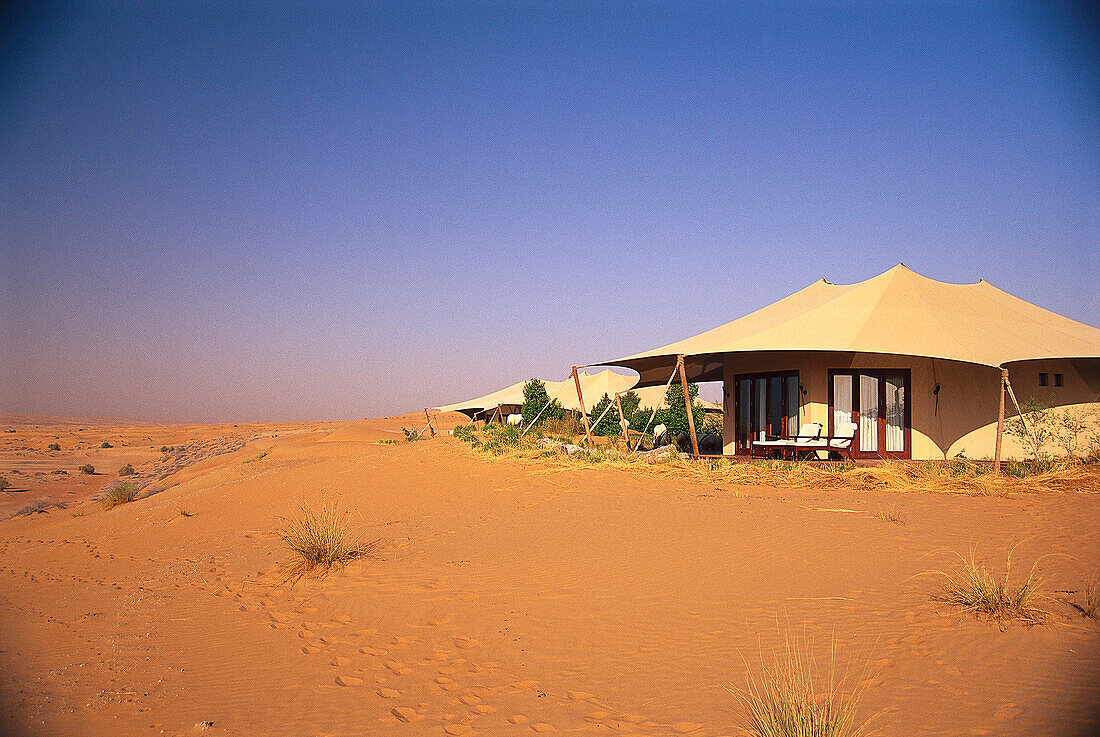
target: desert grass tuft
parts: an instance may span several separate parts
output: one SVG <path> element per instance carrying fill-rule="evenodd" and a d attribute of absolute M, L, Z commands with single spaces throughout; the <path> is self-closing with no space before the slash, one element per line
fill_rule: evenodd
<path fill-rule="evenodd" d="M 889 505 L 881 508 L 876 516 L 885 521 L 897 524 L 905 524 L 905 516 L 898 505 Z"/>
<path fill-rule="evenodd" d="M 302 504 L 300 517 L 292 520 L 284 520 L 278 534 L 294 556 L 287 568 L 287 580 L 295 580 L 307 575 L 324 575 L 336 566 L 342 566 L 356 559 L 373 556 L 382 540 L 363 543 L 353 540 L 348 528 L 347 514 L 338 512 L 336 505 L 323 505 L 319 511 Z"/>
<path fill-rule="evenodd" d="M 185 508 L 181 506 L 177 508 L 177 515 L 186 518 L 194 517 L 194 513 Z"/>
<path fill-rule="evenodd" d="M 861 719 L 858 711 L 868 681 L 857 678 L 851 686 L 848 677 L 838 674 L 835 642 L 830 652 L 828 664 L 821 666 L 815 659 L 807 642 L 799 643 L 786 635 L 784 649 L 772 652 L 772 663 L 766 663 L 762 652 L 759 674 L 749 672 L 745 689 L 728 689 L 740 699 L 744 730 L 754 737 L 860 737 L 868 734 L 870 719 Z"/>
<path fill-rule="evenodd" d="M 1100 619 L 1100 585 L 1095 578 L 1086 582 L 1084 592 L 1083 602 L 1080 607 L 1083 614 L 1090 619 Z"/>
<path fill-rule="evenodd" d="M 99 500 L 102 505 L 107 509 L 111 509 L 118 506 L 135 501 L 142 497 L 139 489 L 134 483 L 118 480 L 116 479 L 109 484 L 100 495 Z"/>
<path fill-rule="evenodd" d="M 26 504 L 11 515 L 11 518 L 34 515 L 32 514 L 44 513 L 53 508 L 64 509 L 66 503 L 59 501 L 55 501 L 47 497 L 43 497 Z"/>
<path fill-rule="evenodd" d="M 947 579 L 940 599 L 971 613 L 1003 623 L 1014 619 L 1029 625 L 1040 624 L 1046 621 L 1048 613 L 1038 605 L 1043 597 L 1039 590 L 1039 580 L 1035 563 L 1022 580 L 1012 581 L 1012 551 L 1007 559 L 1003 576 L 998 576 L 972 553 L 967 557 L 959 556 L 962 566 L 953 574 L 943 574 Z"/>

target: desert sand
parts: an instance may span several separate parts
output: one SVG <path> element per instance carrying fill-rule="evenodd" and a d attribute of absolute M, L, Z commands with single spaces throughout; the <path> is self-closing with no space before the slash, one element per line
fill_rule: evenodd
<path fill-rule="evenodd" d="M 880 735 L 1083 735 L 1097 733 L 1100 696 L 1100 625 L 1077 610 L 1086 581 L 1100 573 L 1100 497 L 1093 494 L 1026 494 L 1003 497 L 774 488 L 703 484 L 603 468 L 564 469 L 479 455 L 445 433 L 460 417 L 440 418 L 440 437 L 406 444 L 401 427 L 421 428 L 422 414 L 353 422 L 292 425 L 164 425 L 0 416 L 0 458 L 0 470 L 14 486 L 2 495 L 3 516 L 44 495 L 67 506 L 0 522 L 0 732 L 31 735 L 521 735 L 544 733 L 713 736 L 742 734 L 735 690 L 792 633 L 806 648 L 868 686 L 860 710 Z M 1001 571 L 1010 550 L 1021 573 L 1036 563 L 1051 619 L 1039 626 L 982 621 L 935 600 L 943 579 L 971 551 Z M 285 582 L 289 553 L 276 533 L 282 521 L 325 503 L 340 505 L 360 540 L 381 540 L 377 559 L 357 560 L 322 577 Z M 163 492 L 107 511 L 92 498 L 126 462 Z M 902 524 L 878 516 L 884 508 L 898 512 Z M 96 476 L 78 473 L 85 462 L 96 466 Z"/>

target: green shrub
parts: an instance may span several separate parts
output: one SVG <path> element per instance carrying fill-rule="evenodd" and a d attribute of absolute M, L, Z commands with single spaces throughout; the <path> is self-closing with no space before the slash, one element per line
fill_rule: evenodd
<path fill-rule="evenodd" d="M 60 447 L 59 443 L 53 442 L 55 443 L 51 443 L 47 446 L 47 450 L 52 451 L 59 451 Z"/>
<path fill-rule="evenodd" d="M 480 440 L 477 437 L 474 430 L 469 426 L 460 426 L 453 429 L 453 436 L 461 441 L 475 445 L 480 444 Z"/>
<path fill-rule="evenodd" d="M 410 430 L 406 428 L 402 427 L 406 442 L 413 442 L 419 440 L 418 432 L 414 430 Z"/>
<path fill-rule="evenodd" d="M 165 453 L 169 452 L 171 449 L 170 447 L 165 445 L 160 448 L 160 452 Z"/>
<path fill-rule="evenodd" d="M 135 471 L 131 463 L 127 463 L 118 470 L 118 476 L 127 476 L 134 475 Z"/>
<path fill-rule="evenodd" d="M 78 467 L 78 470 L 83 474 L 91 475 L 95 474 L 95 467 L 91 464 L 85 464 Z"/>
<path fill-rule="evenodd" d="M 100 447 L 105 449 L 114 447 L 107 441 L 103 441 Z"/>
<path fill-rule="evenodd" d="M 533 377 L 524 386 L 524 399 L 520 413 L 523 419 L 524 428 L 528 426 L 538 417 L 540 422 L 558 420 L 562 418 L 565 412 L 560 402 L 555 399 L 551 401 L 543 381 Z"/>
<path fill-rule="evenodd" d="M 684 399 L 682 385 L 673 382 L 666 392 L 664 407 L 658 410 L 651 426 L 663 423 L 667 428 L 670 435 L 675 435 L 689 430 L 688 417 Z M 697 402 L 699 388 L 697 384 L 688 382 L 688 392 L 692 405 L 692 414 L 697 431 L 702 427 L 705 416 L 705 410 Z"/>

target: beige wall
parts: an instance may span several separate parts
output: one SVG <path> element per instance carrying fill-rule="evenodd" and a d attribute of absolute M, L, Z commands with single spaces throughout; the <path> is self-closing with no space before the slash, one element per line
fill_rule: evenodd
<path fill-rule="evenodd" d="M 994 454 L 1000 373 L 999 369 L 943 360 L 882 354 L 774 352 L 746 354 L 727 354 L 725 362 L 723 436 L 727 455 L 735 452 L 734 377 L 739 374 L 775 371 L 798 370 L 803 391 L 799 423 L 818 422 L 828 429 L 828 370 L 833 369 L 909 369 L 911 373 L 910 397 L 912 426 L 911 445 L 913 459 L 940 459 L 952 457 L 961 452 L 973 459 L 991 458 Z M 1100 359 L 1066 360 L 1018 363 L 1009 367 L 1009 376 L 1021 405 L 1032 397 L 1059 407 L 1074 406 L 1084 411 L 1100 408 L 1097 401 L 1100 390 Z M 1024 449 L 1013 436 L 1005 435 L 1002 455 L 1006 458 L 1024 457 Z M 1038 387 L 1039 371 L 1050 374 L 1050 386 Z M 1064 387 L 1053 387 L 1055 373 L 1064 374 Z M 1010 399 L 1006 399 L 1006 417 L 1017 414 Z M 939 383 L 938 401 L 932 390 Z"/>

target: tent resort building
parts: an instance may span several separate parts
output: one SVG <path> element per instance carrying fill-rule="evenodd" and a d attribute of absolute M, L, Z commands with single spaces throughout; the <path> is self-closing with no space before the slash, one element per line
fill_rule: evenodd
<path fill-rule="evenodd" d="M 948 284 L 923 277 L 901 264 L 876 277 L 850 285 L 833 284 L 823 279 L 779 301 L 732 322 L 666 346 L 595 365 L 624 367 L 639 372 L 638 387 L 664 387 L 682 360 L 688 382 L 723 381 L 723 454 L 750 454 L 753 441 L 796 436 L 803 423 L 820 423 L 822 437 L 848 432 L 854 459 L 945 459 L 962 453 L 971 458 L 992 458 L 1003 441 L 1003 457 L 1022 457 L 1026 450 L 1014 437 L 998 431 L 1008 388 L 1010 416 L 1018 412 L 1012 402 L 1032 399 L 1057 407 L 1096 408 L 1100 391 L 1100 330 L 1028 303 L 983 281 L 972 284 Z"/>
<path fill-rule="evenodd" d="M 522 381 L 481 397 L 434 408 L 443 411 L 459 411 L 474 420 L 501 421 L 510 414 L 519 413 L 524 401 L 523 391 L 527 381 Z M 625 393 L 635 385 L 637 378 L 606 369 L 593 374 L 582 370 L 578 374 L 585 410 L 589 411 L 606 394 L 611 398 L 617 393 Z M 557 399 L 564 409 L 580 413 L 581 407 L 574 378 L 570 377 L 563 381 L 543 381 L 550 399 Z"/>

